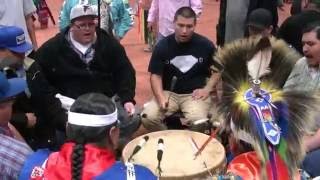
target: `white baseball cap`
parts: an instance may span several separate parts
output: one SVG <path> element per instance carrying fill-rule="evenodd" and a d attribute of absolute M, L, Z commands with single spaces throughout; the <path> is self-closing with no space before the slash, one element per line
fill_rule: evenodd
<path fill-rule="evenodd" d="M 86 16 L 97 16 L 97 7 L 94 5 L 88 5 L 78 4 L 72 8 L 71 11 L 70 16 L 70 20 L 72 20 L 79 17 Z"/>

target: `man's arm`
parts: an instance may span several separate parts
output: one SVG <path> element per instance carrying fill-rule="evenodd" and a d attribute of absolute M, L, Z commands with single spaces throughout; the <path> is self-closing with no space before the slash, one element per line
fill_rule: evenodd
<path fill-rule="evenodd" d="M 164 94 L 162 83 L 162 77 L 156 74 L 151 74 L 150 77 L 150 81 L 151 87 L 153 94 L 155 97 L 159 105 L 162 109 L 164 109 L 166 108 L 167 100 Z"/>
<path fill-rule="evenodd" d="M 215 72 L 212 71 L 212 73 L 208 81 L 207 82 L 206 86 L 203 88 L 210 92 L 213 90 L 218 83 L 221 77 L 221 73 Z"/>
<path fill-rule="evenodd" d="M 195 12 L 198 18 L 201 14 L 202 12 L 202 1 L 200 0 L 190 0 L 189 3 L 190 1 L 190 6 Z"/>
<path fill-rule="evenodd" d="M 113 84 L 115 91 L 115 92 L 120 98 L 120 100 L 129 115 L 133 115 L 135 112 L 135 106 L 134 108 L 135 100 L 134 101 L 136 82 L 135 71 L 130 61 L 129 60 L 123 47 L 119 42 L 114 39 L 113 39 L 109 42 L 114 45 L 111 51 L 107 52 L 112 52 L 112 56 L 113 55 L 111 59 L 114 59 L 112 68 L 114 77 L 113 80 Z"/>
<path fill-rule="evenodd" d="M 63 109 L 60 101 L 54 95 L 58 93 L 57 90 L 50 85 L 45 76 L 41 67 L 35 61 L 30 67 L 27 72 L 27 81 L 28 85 L 31 95 L 31 100 L 34 106 L 35 112 L 40 121 L 37 121 L 37 123 L 44 124 L 52 124 L 58 129 L 64 131 L 67 118 L 66 110 Z"/>
<path fill-rule="evenodd" d="M 112 69 L 113 71 L 114 81 L 113 81 L 117 95 L 120 97 L 122 104 L 126 104 L 124 103 L 129 102 L 135 103 L 134 99 L 135 93 L 136 82 L 135 71 L 132 65 L 127 56 L 124 48 L 119 42 L 112 38 L 112 42 L 110 39 L 110 43 L 114 45 L 111 51 L 113 53 L 112 58 L 113 60 L 114 58 Z"/>
<path fill-rule="evenodd" d="M 36 8 L 32 0 L 23 0 L 23 11 L 25 18 L 27 28 L 29 36 L 30 36 L 31 41 L 33 45 L 34 50 L 37 50 L 38 48 L 38 47 L 35 34 L 35 29 L 32 17 L 33 13 L 37 12 L 36 11 Z"/>
<path fill-rule="evenodd" d="M 34 23 L 32 18 L 32 14 L 29 14 L 25 17 L 26 21 L 27 29 L 33 46 L 34 51 L 35 50 L 39 49 L 38 48 L 38 46 L 35 33 L 35 28 Z"/>
<path fill-rule="evenodd" d="M 70 11 L 71 9 L 68 3 L 69 2 L 71 1 L 64 1 L 61 8 L 58 21 L 59 25 L 59 27 L 60 31 L 67 27 L 70 23 Z"/>
<path fill-rule="evenodd" d="M 203 100 L 209 97 L 210 93 L 214 90 L 215 87 L 218 83 L 221 77 L 221 74 L 217 72 L 212 71 L 211 73 L 212 73 L 206 85 L 201 89 L 197 89 L 193 91 L 192 95 L 195 100 L 198 99 L 203 99 Z"/>
<path fill-rule="evenodd" d="M 154 29 L 156 21 L 157 16 L 158 18 L 159 12 L 159 0 L 152 0 L 151 6 L 148 12 L 148 17 L 147 21 L 148 23 L 148 27 L 149 31 L 152 31 Z"/>
<path fill-rule="evenodd" d="M 117 6 L 112 6 L 112 7 L 117 9 L 116 12 L 117 10 L 116 14 L 113 14 L 112 17 L 118 19 L 119 23 L 117 28 L 115 28 L 115 34 L 117 38 L 122 39 L 126 33 L 130 30 L 132 21 L 130 17 L 129 13 L 125 8 L 124 4 L 123 4 L 122 0 L 120 0 L 119 3 L 115 4 Z"/>
<path fill-rule="evenodd" d="M 204 100 L 209 97 L 210 93 L 214 90 L 217 84 L 218 84 L 221 77 L 221 73 L 223 70 L 223 66 L 213 58 L 216 51 L 216 49 L 214 45 L 210 40 L 207 45 L 209 54 L 209 60 L 208 64 L 209 68 L 208 71 L 210 72 L 210 76 L 206 83 L 206 84 L 203 88 L 195 89 L 192 94 L 193 99 L 197 100 L 198 99 L 202 99 Z"/>

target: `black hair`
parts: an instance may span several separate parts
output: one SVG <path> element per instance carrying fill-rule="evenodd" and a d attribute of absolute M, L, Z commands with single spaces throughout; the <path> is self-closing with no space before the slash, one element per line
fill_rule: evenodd
<path fill-rule="evenodd" d="M 197 17 L 196 18 L 196 13 L 194 11 L 191 7 L 185 6 L 186 7 L 182 7 L 177 10 L 174 16 L 174 21 L 176 21 L 179 15 L 180 16 L 181 16 L 185 18 L 194 18 L 194 22 L 196 23 Z"/>
<path fill-rule="evenodd" d="M 304 33 L 315 32 L 316 34 L 316 36 L 319 41 L 320 39 L 320 21 L 314 21 L 316 22 L 309 23 L 302 31 L 303 35 Z"/>
<path fill-rule="evenodd" d="M 72 154 L 72 180 L 81 180 L 84 156 L 84 145 L 88 143 L 93 143 L 99 146 L 106 146 L 111 141 L 108 135 L 110 130 L 116 123 L 110 125 L 102 127 L 93 127 L 83 126 L 68 124 L 66 131 L 67 135 L 67 141 L 74 142 L 75 144 Z M 115 104 L 111 100 L 111 99 L 102 94 L 96 93 L 88 93 L 90 94 L 81 95 L 73 104 L 70 109 L 71 112 L 87 114 L 100 115 L 104 115 L 113 113 L 116 109 Z M 90 119 L 87 120 L 90 121 Z"/>

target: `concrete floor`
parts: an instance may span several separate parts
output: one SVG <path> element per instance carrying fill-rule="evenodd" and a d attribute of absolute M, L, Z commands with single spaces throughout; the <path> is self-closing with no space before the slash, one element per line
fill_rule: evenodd
<path fill-rule="evenodd" d="M 145 46 L 142 41 L 138 32 L 137 22 L 136 20 L 135 26 L 129 31 L 125 37 L 121 42 L 125 48 L 128 56 L 136 70 L 137 85 L 135 98 L 138 104 L 140 105 L 150 99 L 152 95 L 150 88 L 149 79 L 149 75 L 147 69 L 150 57 L 151 54 L 143 51 L 143 49 Z M 197 25 L 196 31 L 201 34 L 207 37 L 215 43 L 215 36 L 216 32 L 215 27 L 218 21 L 219 11 L 219 3 L 215 0 L 203 0 L 203 12 Z M 36 33 L 37 39 L 39 46 L 47 40 L 55 35 L 58 31 L 58 26 L 50 23 L 48 29 L 40 29 L 37 21 L 36 26 L 37 28 Z M 46 0 L 57 22 L 58 16 L 63 0 Z M 279 23 L 281 23 L 285 18 L 289 16 L 289 5 L 285 5 L 284 10 L 285 11 L 279 10 Z M 133 3 L 133 0 L 129 1 Z"/>

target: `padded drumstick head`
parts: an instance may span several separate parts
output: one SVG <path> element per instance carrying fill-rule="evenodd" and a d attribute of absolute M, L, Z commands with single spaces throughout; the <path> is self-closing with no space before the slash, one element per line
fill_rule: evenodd
<path fill-rule="evenodd" d="M 131 161 L 132 157 L 140 151 L 141 149 L 149 139 L 149 136 L 144 136 L 143 139 L 140 140 L 138 146 L 137 144 L 129 158 L 128 157 L 128 161 Z"/>
<path fill-rule="evenodd" d="M 163 152 L 164 146 L 164 142 L 162 138 L 161 137 L 158 141 L 158 145 L 157 156 L 158 161 L 161 161 L 162 159 Z"/>

